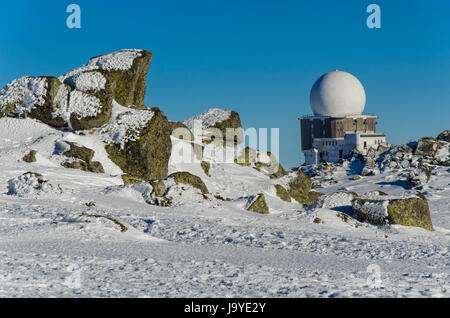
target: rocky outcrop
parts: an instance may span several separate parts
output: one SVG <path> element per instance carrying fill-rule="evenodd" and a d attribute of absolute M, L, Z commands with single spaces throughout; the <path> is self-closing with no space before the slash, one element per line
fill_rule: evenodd
<path fill-rule="evenodd" d="M 276 195 L 282 200 L 287 202 L 291 202 L 291 197 L 288 191 L 282 186 L 278 184 L 276 184 L 275 187 Z"/>
<path fill-rule="evenodd" d="M 446 130 L 442 132 L 437 136 L 437 140 L 440 141 L 450 142 L 449 139 L 450 141 L 450 130 Z"/>
<path fill-rule="evenodd" d="M 217 108 L 212 108 L 204 113 L 186 120 L 183 124 L 185 125 L 194 133 L 195 137 L 200 139 L 202 143 L 208 144 L 213 143 L 220 146 L 233 146 L 243 142 L 243 131 L 239 115 L 237 112 L 229 110 L 224 110 Z"/>
<path fill-rule="evenodd" d="M 429 208 L 427 200 L 422 194 L 415 197 L 403 198 L 382 198 L 382 197 L 374 199 L 362 198 L 358 198 L 353 201 L 352 207 L 355 214 L 359 219 L 377 225 L 400 224 L 398 225 L 421 227 L 429 231 L 433 231 Z"/>
<path fill-rule="evenodd" d="M 15 80 L 5 86 L 0 92 L 0 117 L 10 116 L 13 117 L 30 117 L 57 128 L 65 127 L 68 125 L 66 120 L 59 115 L 60 110 L 67 106 L 69 88 L 61 83 L 59 79 L 54 77 L 30 77 L 26 76 Z"/>
<path fill-rule="evenodd" d="M 269 207 L 266 202 L 264 194 L 263 195 L 262 193 L 255 196 L 250 197 L 247 203 L 246 210 L 249 211 L 261 214 L 269 214 Z"/>
<path fill-rule="evenodd" d="M 143 50 L 122 50 L 91 58 L 89 63 L 58 78 L 54 77 L 22 77 L 11 82 L 0 91 L 0 117 L 9 116 L 34 118 L 44 123 L 57 128 L 70 127 L 75 130 L 86 130 L 101 127 L 111 119 L 113 99 L 123 106 L 141 109 L 145 108 L 144 101 L 146 86 L 146 78 L 152 57 L 151 52 Z"/>
<path fill-rule="evenodd" d="M 78 169 L 83 171 L 87 171 L 95 173 L 104 173 L 104 169 L 101 163 L 97 161 L 92 161 L 93 157 L 94 157 L 95 151 L 86 147 L 78 145 L 76 143 L 65 141 L 71 148 L 67 151 L 63 152 L 63 156 L 70 158 L 70 160 L 62 163 L 62 165 L 66 168 Z"/>
<path fill-rule="evenodd" d="M 315 203 L 319 197 L 323 195 L 322 193 L 311 191 L 312 187 L 311 179 L 306 175 L 303 171 L 299 169 L 296 173 L 294 178 L 289 182 L 288 189 L 289 194 L 293 198 L 298 202 L 302 204 L 311 205 Z"/>
<path fill-rule="evenodd" d="M 128 175 L 148 181 L 153 180 L 166 179 L 168 172 L 168 165 L 171 153 L 172 144 L 170 137 L 171 131 L 169 122 L 161 110 L 157 108 L 143 110 L 133 110 L 120 114 L 115 121 L 103 127 L 101 132 L 103 140 L 106 144 L 105 148 L 110 159 L 124 171 Z"/>
<path fill-rule="evenodd" d="M 188 172 L 177 172 L 168 176 L 168 179 L 173 179 L 177 184 L 181 183 L 184 184 L 189 185 L 200 190 L 203 195 L 208 194 L 208 190 L 201 178 Z"/>

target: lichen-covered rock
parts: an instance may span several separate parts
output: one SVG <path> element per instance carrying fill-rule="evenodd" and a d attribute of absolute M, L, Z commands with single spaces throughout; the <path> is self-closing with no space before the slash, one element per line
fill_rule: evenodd
<path fill-rule="evenodd" d="M 177 172 L 168 176 L 168 179 L 171 178 L 178 184 L 180 183 L 184 184 L 189 185 L 200 190 L 203 195 L 208 194 L 208 190 L 201 178 L 188 172 Z"/>
<path fill-rule="evenodd" d="M 133 110 L 120 114 L 115 121 L 103 127 L 101 131 L 102 136 L 109 158 L 127 174 L 148 181 L 162 179 L 166 178 L 168 173 L 168 165 L 171 153 L 172 143 L 170 138 L 171 130 L 171 125 L 161 110 L 157 108 L 142 110 Z"/>
<path fill-rule="evenodd" d="M 70 160 L 62 163 L 62 165 L 66 168 L 78 169 L 83 171 L 87 171 L 95 173 L 104 173 L 104 169 L 101 163 L 96 161 L 92 161 L 93 157 L 94 157 L 95 151 L 86 147 L 78 145 L 76 143 L 65 141 L 65 143 L 69 145 L 70 149 L 64 152 L 63 151 L 63 156 L 70 158 Z"/>
<path fill-rule="evenodd" d="M 92 161 L 93 157 L 94 157 L 95 151 L 86 147 L 77 145 L 76 143 L 65 141 L 70 147 L 70 149 L 69 150 L 64 152 L 63 155 L 67 157 L 78 159 L 79 159 L 88 163 Z"/>
<path fill-rule="evenodd" d="M 72 161 L 67 161 L 62 163 L 62 166 L 66 168 L 77 169 L 84 171 L 96 173 L 104 173 L 104 169 L 101 163 L 96 161 L 87 162 L 80 160 L 70 160 Z"/>
<path fill-rule="evenodd" d="M 32 163 L 37 161 L 36 158 L 37 151 L 33 150 L 32 149 L 29 153 L 22 158 L 23 161 L 28 163 Z"/>
<path fill-rule="evenodd" d="M 437 136 L 437 140 L 441 141 L 450 142 L 450 130 L 446 130 L 442 132 Z"/>
<path fill-rule="evenodd" d="M 246 210 L 249 211 L 262 214 L 269 214 L 269 207 L 266 202 L 264 194 L 261 193 L 256 196 L 250 197 L 247 203 Z"/>
<path fill-rule="evenodd" d="M 430 155 L 435 156 L 437 151 L 443 146 L 437 141 L 437 139 L 429 137 L 424 137 L 418 141 L 417 147 L 415 151 L 415 155 Z"/>
<path fill-rule="evenodd" d="M 166 191 L 166 186 L 163 180 L 151 180 L 150 183 L 153 189 L 152 194 L 156 197 L 160 198 L 163 197 Z"/>
<path fill-rule="evenodd" d="M 233 146 L 243 142 L 243 131 L 239 115 L 237 112 L 229 110 L 224 110 L 217 108 L 213 108 L 202 114 L 191 118 L 185 121 L 184 124 L 193 132 L 195 137 L 200 139 L 205 144 L 213 143 L 220 146 Z"/>
<path fill-rule="evenodd" d="M 282 200 L 287 202 L 291 202 L 291 196 L 290 196 L 288 191 L 282 186 L 278 184 L 276 184 L 275 187 L 276 195 Z"/>
<path fill-rule="evenodd" d="M 68 95 L 68 88 L 64 85 L 55 77 L 33 77 L 25 76 L 17 79 L 6 85 L 0 92 L 0 117 L 10 116 L 17 117 L 30 117 L 57 128 L 66 127 L 68 124 L 66 120 L 59 115 L 59 110 L 67 107 Z"/>
<path fill-rule="evenodd" d="M 152 58 L 152 53 L 145 50 L 121 50 L 119 51 L 98 56 L 91 58 L 87 64 L 60 77 L 60 80 L 81 91 L 87 91 L 92 92 L 97 89 L 104 90 L 110 100 L 116 100 L 119 104 L 127 107 L 143 109 L 146 89 L 146 79 Z"/>
<path fill-rule="evenodd" d="M 355 214 L 360 219 L 376 225 L 397 224 L 407 226 L 421 227 L 432 232 L 433 230 L 427 199 L 422 195 L 419 196 L 406 198 L 384 198 L 374 199 L 358 198 L 353 201 L 352 207 Z"/>
<path fill-rule="evenodd" d="M 295 177 L 289 182 L 288 189 L 289 194 L 293 198 L 298 202 L 302 204 L 311 205 L 315 203 L 319 197 L 324 194 L 312 191 L 311 192 L 312 186 L 311 180 L 303 171 L 299 169 L 296 173 Z"/>
<path fill-rule="evenodd" d="M 211 176 L 209 175 L 210 167 L 211 166 L 209 162 L 203 161 L 202 161 L 200 165 L 201 165 L 201 167 L 207 176 Z"/>
<path fill-rule="evenodd" d="M 144 181 L 140 178 L 131 176 L 132 175 L 125 174 L 121 176 L 123 181 L 125 185 L 134 184 L 138 184 Z"/>

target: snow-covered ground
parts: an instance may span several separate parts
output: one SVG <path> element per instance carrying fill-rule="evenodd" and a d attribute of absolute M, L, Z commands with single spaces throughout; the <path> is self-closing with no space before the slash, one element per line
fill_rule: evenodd
<path fill-rule="evenodd" d="M 99 133 L 81 135 L 56 130 L 31 119 L 2 118 L 0 126 L 0 297 L 97 297 L 364 297 L 369 296 L 392 297 L 450 297 L 450 174 L 445 167 L 437 168 L 438 176 L 433 176 L 425 188 L 435 232 L 404 226 L 377 227 L 345 217 L 338 210 L 328 209 L 307 210 L 300 204 L 281 201 L 274 193 L 273 185 L 280 182 L 269 178 L 256 170 L 234 164 L 211 163 L 210 176 L 206 176 L 198 164 L 183 164 L 172 161 L 168 172 L 189 171 L 201 177 L 211 193 L 208 200 L 192 195 L 168 208 L 149 205 L 144 200 L 137 186 L 123 186 L 120 169 L 109 160 L 103 147 Z M 333 177 L 339 182 L 318 191 L 332 193 L 343 189 L 360 193 L 381 190 L 390 194 L 404 194 L 400 176 L 391 170 L 355 181 L 350 169 L 338 168 Z M 94 160 L 102 163 L 106 174 L 96 174 L 62 167 L 61 140 L 76 142 L 95 150 Z M 29 171 L 39 173 L 51 187 L 27 188 L 26 182 L 14 193 L 9 193 L 8 181 Z M 244 211 L 248 193 L 264 193 L 270 208 L 269 216 Z M 32 149 L 37 150 L 37 162 L 29 164 L 20 159 Z M 234 200 L 224 201 L 214 198 L 214 193 Z M 128 228 L 124 233 L 115 221 Z"/>

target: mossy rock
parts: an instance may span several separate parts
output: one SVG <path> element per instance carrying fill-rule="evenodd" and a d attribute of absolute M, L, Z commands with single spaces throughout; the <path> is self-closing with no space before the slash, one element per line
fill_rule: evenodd
<path fill-rule="evenodd" d="M 29 153 L 22 158 L 23 161 L 28 163 L 32 163 L 37 161 L 36 158 L 37 151 L 33 150 L 32 149 Z"/>
<path fill-rule="evenodd" d="M 202 161 L 200 165 L 201 165 L 201 167 L 207 176 L 210 176 L 209 172 L 210 170 L 210 163 L 205 161 Z"/>
<path fill-rule="evenodd" d="M 226 146 L 234 146 L 242 143 L 244 136 L 241 121 L 238 113 L 234 111 L 231 111 L 230 116 L 226 120 L 216 123 L 211 126 L 206 128 L 205 138 L 203 139 L 203 143 L 207 144 L 212 143 L 219 145 Z M 215 140 L 214 135 L 214 129 L 218 129 L 221 131 L 223 138 L 222 140 Z M 235 129 L 235 134 L 232 136 L 227 136 L 227 128 Z M 209 128 L 210 130 L 209 134 L 208 132 Z"/>
<path fill-rule="evenodd" d="M 163 197 L 167 189 L 166 188 L 164 181 L 160 180 L 153 180 L 149 182 L 151 183 L 153 189 L 152 194 L 153 194 L 157 197 Z"/>
<path fill-rule="evenodd" d="M 430 155 L 435 156 L 438 150 L 442 148 L 442 144 L 436 139 L 431 137 L 424 137 L 419 140 L 415 151 L 415 155 Z"/>
<path fill-rule="evenodd" d="M 354 199 L 352 207 L 354 212 L 357 217 L 363 221 L 367 221 L 375 225 L 398 224 L 398 225 L 420 227 L 430 231 L 434 230 L 432 225 L 428 203 L 426 198 L 422 195 L 408 198 L 371 200 L 360 198 Z"/>
<path fill-rule="evenodd" d="M 291 202 L 291 197 L 288 191 L 282 186 L 278 184 L 276 184 L 275 187 L 276 191 L 276 195 L 282 200 L 287 202 Z"/>
<path fill-rule="evenodd" d="M 99 90 L 90 90 L 82 92 L 80 91 L 72 91 L 70 95 L 69 104 L 73 94 L 85 94 L 86 96 L 98 98 L 99 102 L 99 112 L 94 116 L 81 117 L 81 116 L 73 112 L 70 116 L 71 127 L 76 131 L 85 130 L 89 130 L 94 128 L 98 128 L 102 126 L 108 122 L 111 118 L 112 112 L 112 103 L 113 99 L 111 91 L 111 83 L 107 81 L 105 85 L 105 89 Z"/>
<path fill-rule="evenodd" d="M 44 123 L 56 128 L 63 128 L 68 126 L 68 123 L 62 117 L 56 116 L 52 116 L 59 106 L 56 102 L 55 98 L 62 84 L 58 78 L 54 77 L 42 77 L 46 78 L 48 87 L 47 88 L 47 93 L 44 97 L 45 103 L 41 106 L 33 108 L 27 115 L 28 117 L 36 119 Z M 66 85 L 65 87 L 69 95 L 70 87 Z"/>
<path fill-rule="evenodd" d="M 67 151 L 63 153 L 64 156 L 72 158 L 79 159 L 86 162 L 86 163 L 90 163 L 94 157 L 95 151 L 86 147 L 77 145 L 76 143 L 65 141 L 70 147 L 70 150 Z"/>
<path fill-rule="evenodd" d="M 249 204 L 246 210 L 249 211 L 262 214 L 269 214 L 269 207 L 266 202 L 264 194 L 260 193 L 262 194 L 259 194 L 255 197 L 250 198 Z"/>
<path fill-rule="evenodd" d="M 142 55 L 135 58 L 130 69 L 126 70 L 113 70 L 109 71 L 105 70 L 97 70 L 103 74 L 110 86 L 111 98 L 117 101 L 120 105 L 132 108 L 141 109 L 145 109 L 144 101 L 146 90 L 146 80 L 148 72 L 152 59 L 152 52 L 145 50 L 141 50 L 138 52 Z M 101 56 L 97 56 L 90 59 L 97 58 Z"/>
<path fill-rule="evenodd" d="M 124 183 L 125 184 L 138 184 L 144 181 L 140 178 L 139 178 L 129 175 L 126 174 L 121 176 Z"/>
<path fill-rule="evenodd" d="M 139 132 L 139 138 L 136 140 L 127 140 L 122 149 L 121 145 L 112 143 L 104 146 L 110 159 L 117 165 L 127 174 L 141 179 L 146 181 L 162 179 L 166 179 L 168 172 L 168 165 L 172 149 L 172 145 L 170 137 L 171 127 L 169 122 L 163 113 L 157 108 L 152 108 L 154 115 Z"/>
<path fill-rule="evenodd" d="M 73 160 L 75 161 L 71 161 L 62 163 L 62 166 L 66 168 L 76 169 L 88 172 L 99 173 L 104 173 L 104 169 L 101 163 L 96 161 L 88 162 L 90 163 L 80 160 Z"/>
<path fill-rule="evenodd" d="M 177 172 L 168 176 L 168 178 L 172 178 L 177 184 L 180 183 L 189 185 L 196 188 L 200 190 L 203 195 L 204 195 L 209 193 L 207 188 L 201 178 L 188 172 Z"/>
<path fill-rule="evenodd" d="M 44 96 L 41 96 L 43 100 L 43 105 L 35 105 L 29 110 L 20 109 L 21 114 L 15 114 L 16 108 L 24 103 L 22 98 L 13 103 L 9 103 L 5 105 L 0 105 L 0 118 L 7 116 L 16 117 L 19 115 L 23 117 L 29 117 L 40 121 L 56 128 L 68 127 L 68 123 L 62 118 L 58 116 L 52 116 L 58 107 L 56 99 L 57 94 L 62 84 L 57 77 L 45 76 L 35 78 L 36 77 L 29 77 L 21 78 L 28 82 L 37 79 L 42 79 L 46 81 L 46 92 Z M 67 92 L 70 92 L 70 88 L 66 86 Z"/>
<path fill-rule="evenodd" d="M 307 205 L 311 205 L 315 203 L 319 197 L 323 195 L 322 193 L 311 191 L 312 187 L 312 183 L 308 176 L 301 170 L 297 170 L 296 176 L 289 182 L 288 191 L 291 197 L 295 199 L 299 203 Z"/>

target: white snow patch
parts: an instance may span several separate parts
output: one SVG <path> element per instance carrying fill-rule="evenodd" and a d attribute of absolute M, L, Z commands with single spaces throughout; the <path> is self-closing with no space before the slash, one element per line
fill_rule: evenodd
<path fill-rule="evenodd" d="M 100 72 L 83 72 L 74 76 L 72 80 L 74 88 L 77 90 L 83 91 L 87 91 L 91 90 L 98 91 L 104 89 L 105 89 L 106 79 Z"/>
<path fill-rule="evenodd" d="M 96 116 L 101 110 L 101 105 L 100 101 L 97 97 L 88 95 L 88 94 L 78 91 L 72 91 L 70 95 L 69 106 L 69 113 L 77 115 L 78 118 L 83 118 Z"/>

